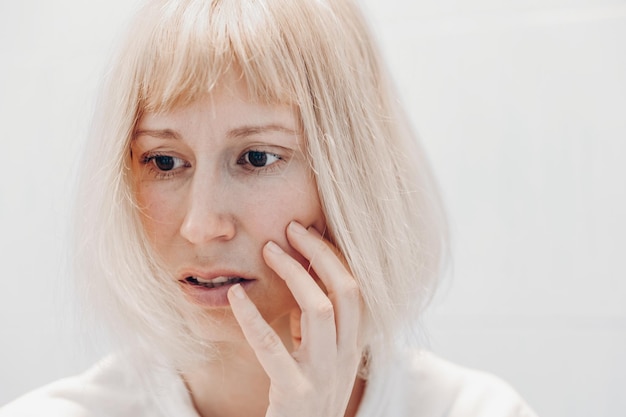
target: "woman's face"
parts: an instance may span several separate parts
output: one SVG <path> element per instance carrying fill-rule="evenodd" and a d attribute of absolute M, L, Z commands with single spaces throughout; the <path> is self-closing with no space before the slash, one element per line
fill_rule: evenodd
<path fill-rule="evenodd" d="M 201 306 L 208 314 L 230 315 L 227 291 L 235 282 L 240 282 L 270 325 L 298 307 L 285 284 L 262 260 L 262 246 L 270 240 L 276 242 L 304 264 L 305 260 L 288 245 L 284 230 L 292 219 L 322 231 L 325 223 L 314 181 L 304 154 L 304 142 L 294 108 L 289 106 L 260 104 L 249 100 L 245 83 L 230 78 L 211 93 L 190 104 L 164 113 L 147 113 L 139 120 L 132 143 L 132 174 L 143 225 L 153 247 L 164 263 L 173 280 L 181 286 L 189 301 Z"/>

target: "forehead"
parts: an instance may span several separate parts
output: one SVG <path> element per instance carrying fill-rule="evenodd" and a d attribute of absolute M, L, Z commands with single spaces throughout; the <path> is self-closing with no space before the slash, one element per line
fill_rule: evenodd
<path fill-rule="evenodd" d="M 210 92 L 201 95 L 190 102 L 179 105 L 166 110 L 144 112 L 137 123 L 136 130 L 149 129 L 166 129 L 170 128 L 187 129 L 207 124 L 214 126 L 224 126 L 231 129 L 243 126 L 264 126 L 273 125 L 279 128 L 295 132 L 300 130 L 298 111 L 297 107 L 288 103 L 265 102 L 251 94 L 246 82 L 235 74 L 231 74 L 224 77 L 220 83 Z"/>

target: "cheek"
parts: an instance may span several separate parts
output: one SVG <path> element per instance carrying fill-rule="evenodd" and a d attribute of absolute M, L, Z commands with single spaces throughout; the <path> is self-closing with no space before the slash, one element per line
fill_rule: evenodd
<path fill-rule="evenodd" d="M 162 192 L 161 187 L 148 183 L 139 185 L 136 189 L 136 195 L 141 219 L 145 230 L 149 237 L 157 243 L 164 237 L 172 234 L 173 231 L 177 230 L 176 222 L 180 208 L 176 203 L 176 199 L 167 196 Z"/>
<path fill-rule="evenodd" d="M 273 240 L 287 248 L 286 229 L 290 221 L 297 221 L 306 227 L 313 226 L 321 232 L 325 226 L 325 220 L 315 186 L 309 182 L 297 181 L 290 183 L 286 181 L 283 185 L 274 188 L 274 192 L 268 193 L 251 204 L 246 205 L 248 213 L 239 217 L 248 219 L 249 224 L 264 241 Z"/>

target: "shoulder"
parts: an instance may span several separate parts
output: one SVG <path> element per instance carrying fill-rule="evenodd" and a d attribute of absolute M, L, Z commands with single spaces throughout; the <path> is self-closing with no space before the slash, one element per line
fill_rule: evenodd
<path fill-rule="evenodd" d="M 434 405 L 441 404 L 448 410 L 446 415 L 453 416 L 493 416 L 530 417 L 535 415 L 519 395 L 510 385 L 494 375 L 484 372 L 463 367 L 440 358 L 429 352 L 413 352 L 406 357 L 411 384 L 410 389 L 425 399 L 430 398 Z"/>
<path fill-rule="evenodd" d="M 535 413 L 509 384 L 488 373 L 470 369 L 454 364 L 426 351 L 409 351 L 398 355 L 398 357 L 389 368 L 385 380 L 393 386 L 387 396 L 391 398 L 390 407 L 399 409 L 396 415 L 417 417 L 426 416 L 465 417 L 536 417 Z"/>
<path fill-rule="evenodd" d="M 0 409 L 0 417 L 34 416 L 41 415 L 51 416 L 82 417 L 101 415 L 112 415 L 127 416 L 131 410 L 141 407 L 144 398 L 133 389 L 132 374 L 125 369 L 120 358 L 111 356 L 104 359 L 82 374 L 59 380 L 24 395 Z"/>
<path fill-rule="evenodd" d="M 141 372 L 132 366 L 132 358 L 115 355 L 104 359 L 82 374 L 59 380 L 24 395 L 0 408 L 0 417 L 33 417 L 37 416 L 56 417 L 95 417 L 108 416 L 125 417 L 160 416 L 165 406 L 156 402 L 154 393 L 150 388 L 149 382 L 141 377 Z M 160 388 L 176 388 L 179 392 L 179 400 L 184 403 L 186 399 L 184 385 L 180 379 L 170 375 L 164 378 L 161 374 Z"/>

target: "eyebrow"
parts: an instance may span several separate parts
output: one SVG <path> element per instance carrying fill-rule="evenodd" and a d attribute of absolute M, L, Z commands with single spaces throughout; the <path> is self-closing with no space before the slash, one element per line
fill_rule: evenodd
<path fill-rule="evenodd" d="M 228 137 L 233 138 L 241 138 L 267 132 L 279 132 L 286 133 L 292 135 L 297 135 L 297 132 L 294 130 L 278 124 L 270 124 L 266 125 L 260 125 L 244 126 L 230 130 L 227 135 Z"/>
<path fill-rule="evenodd" d="M 244 126 L 232 129 L 228 131 L 227 136 L 234 139 L 238 138 L 242 138 L 258 134 L 269 132 L 280 132 L 292 135 L 297 136 L 298 132 L 294 130 L 278 124 L 269 124 L 267 125 L 256 125 Z M 168 139 L 181 140 L 181 135 L 176 131 L 169 129 L 141 129 L 134 132 L 133 139 L 143 135 L 150 136 L 161 139 Z"/>
<path fill-rule="evenodd" d="M 133 136 L 133 139 L 137 138 L 137 137 L 145 135 L 150 136 L 157 138 L 164 139 L 171 139 L 180 140 L 181 136 L 177 132 L 170 129 L 142 129 L 140 130 L 136 130 Z"/>

